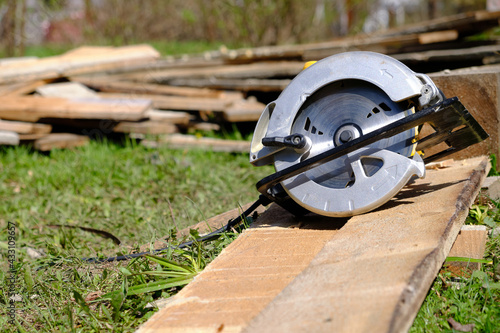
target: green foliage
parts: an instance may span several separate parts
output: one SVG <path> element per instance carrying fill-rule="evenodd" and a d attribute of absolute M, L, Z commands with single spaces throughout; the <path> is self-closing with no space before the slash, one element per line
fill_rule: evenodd
<path fill-rule="evenodd" d="M 124 144 L 90 142 L 88 146 L 73 150 L 52 151 L 49 156 L 34 152 L 24 147 L 0 147 L 0 308 L 0 327 L 15 330 L 7 321 L 6 311 L 8 302 L 7 221 L 16 222 L 16 259 L 17 277 L 16 292 L 22 299 L 15 307 L 24 314 L 16 317 L 19 331 L 99 332 L 113 329 L 117 331 L 132 331 L 155 312 L 154 300 L 174 294 L 194 277 L 228 244 L 238 235 L 231 233 L 226 234 L 216 241 L 182 250 L 168 251 L 157 256 L 141 257 L 128 262 L 101 264 L 86 264 L 77 258 L 96 256 L 106 256 L 131 253 L 141 244 L 153 242 L 162 237 L 176 234 L 175 230 L 195 223 L 255 199 L 257 195 L 254 184 L 271 170 L 251 167 L 246 154 L 227 154 L 193 150 L 147 149 L 130 140 Z M 51 224 L 81 225 L 110 232 L 123 242 L 120 246 L 95 234 L 76 228 L 46 228 Z M 29 249 L 43 253 L 40 259 L 32 259 L 28 254 Z M 170 237 L 169 242 L 174 245 L 185 240 Z"/>

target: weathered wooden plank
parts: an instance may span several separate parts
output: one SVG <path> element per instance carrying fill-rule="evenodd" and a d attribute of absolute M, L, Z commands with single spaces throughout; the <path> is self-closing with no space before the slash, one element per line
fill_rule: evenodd
<path fill-rule="evenodd" d="M 148 121 L 136 122 L 119 122 L 113 129 L 114 132 L 125 133 L 154 134 L 167 134 L 176 133 L 179 131 L 177 126 L 175 124 L 167 122 L 161 122 L 149 120 Z"/>
<path fill-rule="evenodd" d="M 173 124 L 183 125 L 187 126 L 189 123 L 191 118 L 190 114 L 185 112 L 176 111 L 156 110 L 152 109 L 145 112 L 145 116 L 151 120 L 161 122 L 167 122 Z"/>
<path fill-rule="evenodd" d="M 15 132 L 19 134 L 39 134 L 50 133 L 52 129 L 52 126 L 47 124 L 43 124 L 24 122 L 12 121 L 0 120 L 0 130 L 10 131 Z"/>
<path fill-rule="evenodd" d="M 229 99 L 201 97 L 170 96 L 146 94 L 136 94 L 132 95 L 119 93 L 98 93 L 98 96 L 105 100 L 108 99 L 114 100 L 131 101 L 138 99 L 145 100 L 149 100 L 152 102 L 152 106 L 157 109 L 172 110 L 198 111 L 202 110 L 207 111 L 222 111 L 232 104 L 233 100 Z"/>
<path fill-rule="evenodd" d="M 50 80 L 37 80 L 39 81 L 24 82 L 9 84 L 5 84 L 0 87 L 0 96 L 15 96 L 28 94 L 34 92 L 37 88 L 46 84 L 50 82 Z"/>
<path fill-rule="evenodd" d="M 458 257 L 478 259 L 483 259 L 485 251 L 487 238 L 488 238 L 488 231 L 485 225 L 463 225 L 452 247 L 448 256 L 453 257 Z M 476 270 L 481 267 L 481 263 L 465 262 L 458 262 L 453 261 L 447 262 L 447 266 L 451 266 L 459 268 L 466 268 L 469 270 Z"/>
<path fill-rule="evenodd" d="M 97 98 L 96 92 L 90 89 L 84 85 L 80 83 L 76 82 L 64 82 L 58 83 L 49 84 L 37 87 L 36 92 L 42 96 L 47 97 L 76 98 Z"/>
<path fill-rule="evenodd" d="M 193 148 L 204 149 L 219 152 L 242 152 L 247 153 L 250 149 L 250 142 L 246 141 L 228 140 L 218 139 L 214 138 L 198 137 L 191 135 L 173 134 L 175 135 L 169 135 L 160 139 L 159 141 L 143 140 L 141 144 L 148 147 L 166 146 L 170 148 L 177 149 Z"/>
<path fill-rule="evenodd" d="M 102 99 L 69 99 L 53 97 L 27 96 L 20 96 L 18 97 L 4 97 L 0 98 L 0 118 L 4 119 L 36 122 L 42 118 L 95 119 L 128 120 L 138 120 L 144 118 L 144 113 L 150 108 L 151 104 L 149 101 L 136 99 L 132 100 Z"/>
<path fill-rule="evenodd" d="M 90 73 L 123 67 L 139 62 L 147 62 L 158 58 L 159 54 L 155 49 L 148 45 L 133 45 L 135 46 L 112 47 L 84 47 L 70 51 L 62 55 L 44 58 L 28 62 L 20 63 L 6 64 L 1 67 L 0 76 L 0 83 L 7 83 L 46 79 L 55 78 L 86 73 Z"/>
<path fill-rule="evenodd" d="M 430 74 L 431 78 L 435 83 L 444 93 L 448 97 L 458 96 L 460 100 L 491 137 L 487 140 L 456 153 L 446 158 L 461 159 L 476 156 L 494 154 L 498 154 L 500 146 L 499 128 L 500 114 L 499 96 L 500 68 L 488 68 L 464 71 L 449 71 Z M 429 156 L 444 146 L 439 145 L 425 151 Z M 427 124 L 422 131 L 422 137 L 433 132 L 433 131 Z"/>
<path fill-rule="evenodd" d="M 279 92 L 285 89 L 286 87 L 291 81 L 290 79 L 215 79 L 194 79 L 186 78 L 184 79 L 176 79 L 169 81 L 173 85 L 195 87 L 209 87 L 215 89 L 223 89 L 245 91 L 255 91 L 270 92 L 275 91 Z"/>
<path fill-rule="evenodd" d="M 129 93 L 134 94 L 147 94 L 168 95 L 172 95 L 192 97 L 219 97 L 224 93 L 219 90 L 208 89 L 204 87 L 200 88 L 184 87 L 171 86 L 147 83 L 140 83 L 128 81 L 116 81 L 104 78 L 94 77 L 85 77 L 81 76 L 71 78 L 72 81 L 81 83 L 87 86 L 102 92 Z"/>
<path fill-rule="evenodd" d="M 0 145 L 18 145 L 20 140 L 19 141 L 19 137 L 18 133 L 10 131 L 0 130 Z"/>
<path fill-rule="evenodd" d="M 34 144 L 34 148 L 41 151 L 48 151 L 54 149 L 60 149 L 71 148 L 81 146 L 87 144 L 90 139 L 86 136 L 81 135 L 66 133 L 52 133 L 39 139 L 35 140 Z"/>
<path fill-rule="evenodd" d="M 224 111 L 224 120 L 231 122 L 238 122 L 257 121 L 262 113 L 265 107 L 264 103 L 261 103 L 254 99 L 243 100 L 237 101 L 227 107 Z"/>
<path fill-rule="evenodd" d="M 247 230 L 235 241 L 194 280 L 139 329 L 139 333 L 162 332 L 307 332 L 403 332 L 409 328 L 427 291 L 449 252 L 489 166 L 486 157 L 457 162 L 447 169 L 429 170 L 426 178 L 417 180 L 376 211 L 348 219 L 327 218 L 311 214 L 301 218 L 296 218 L 274 205 L 256 221 L 256 225 Z"/>

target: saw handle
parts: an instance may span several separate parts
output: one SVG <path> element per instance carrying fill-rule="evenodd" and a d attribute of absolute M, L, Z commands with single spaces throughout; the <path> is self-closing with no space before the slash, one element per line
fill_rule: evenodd
<path fill-rule="evenodd" d="M 284 137 L 265 137 L 262 139 L 262 143 L 264 146 L 283 147 L 297 149 L 302 149 L 307 145 L 307 141 L 304 135 L 300 134 L 294 134 Z"/>

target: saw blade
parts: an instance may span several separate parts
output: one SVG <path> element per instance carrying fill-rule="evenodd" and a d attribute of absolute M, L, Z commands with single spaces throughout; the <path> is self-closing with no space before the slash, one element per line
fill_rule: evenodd
<path fill-rule="evenodd" d="M 368 83 L 357 80 L 343 80 L 324 87 L 309 97 L 302 107 L 293 123 L 291 133 L 299 133 L 310 138 L 312 143 L 311 151 L 302 159 L 316 155 L 334 147 L 375 130 L 406 116 L 413 111 L 394 102 L 380 89 Z M 310 170 L 305 173 L 310 180 L 325 187 L 339 189 L 348 187 L 356 181 L 349 157 L 345 156 L 324 164 Z M 378 141 L 369 146 L 371 148 L 386 149 L 406 157 L 413 156 L 415 149 L 414 139 L 417 133 L 417 129 L 412 129 L 389 138 Z M 362 164 L 365 173 L 369 178 L 384 168 L 382 160 L 376 158 L 363 157 Z"/>

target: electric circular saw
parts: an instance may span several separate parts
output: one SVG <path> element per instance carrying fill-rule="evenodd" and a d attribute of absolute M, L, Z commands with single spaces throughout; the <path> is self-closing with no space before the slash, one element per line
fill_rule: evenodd
<path fill-rule="evenodd" d="M 456 97 L 447 99 L 427 75 L 416 73 L 394 58 L 373 52 L 347 52 L 326 58 L 311 65 L 298 74 L 275 101 L 267 105 L 257 124 L 251 145 L 250 162 L 256 166 L 274 164 L 276 172 L 258 182 L 256 187 L 264 196 L 297 215 L 309 212 L 335 217 L 345 217 L 368 212 L 384 204 L 400 191 L 412 177 L 424 177 L 426 163 L 443 157 L 487 138 L 487 134 Z M 447 148 L 431 156 L 425 156 L 424 149 L 445 142 Z M 419 131 L 424 123 L 429 123 L 435 132 L 423 138 L 419 138 Z"/>

